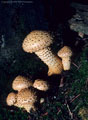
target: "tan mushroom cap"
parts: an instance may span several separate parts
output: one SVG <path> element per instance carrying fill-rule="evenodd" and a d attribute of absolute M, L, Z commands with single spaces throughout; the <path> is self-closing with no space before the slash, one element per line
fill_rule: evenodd
<path fill-rule="evenodd" d="M 9 93 L 6 99 L 6 101 L 7 105 L 11 106 L 15 104 L 16 100 L 16 93 L 12 92 L 10 93 Z"/>
<path fill-rule="evenodd" d="M 31 89 L 29 89 L 25 88 L 27 89 L 22 89 L 22 90 L 18 92 L 17 97 L 17 103 L 20 104 L 33 103 L 35 103 L 37 99 L 37 96 L 35 91 Z"/>
<path fill-rule="evenodd" d="M 30 32 L 24 40 L 22 46 L 25 52 L 31 52 L 29 53 L 36 52 L 45 48 L 49 46 L 50 46 L 50 45 L 52 42 L 52 38 L 49 33 L 45 31 L 35 30 L 31 32 Z"/>
<path fill-rule="evenodd" d="M 39 90 L 43 91 L 47 91 L 49 88 L 49 86 L 47 82 L 43 80 L 39 79 L 35 80 L 35 81 L 33 85 L 33 87 Z"/>
<path fill-rule="evenodd" d="M 63 58 L 64 57 L 68 57 L 72 56 L 72 52 L 70 48 L 71 47 L 65 46 L 59 51 L 57 52 L 59 53 L 57 53 L 59 57 Z"/>
<path fill-rule="evenodd" d="M 20 76 L 17 76 L 14 80 L 12 84 L 12 88 L 15 90 L 20 91 L 22 89 L 27 88 L 31 86 L 32 86 L 33 82 L 32 84 L 32 81 L 30 81 L 26 78 L 22 76 L 18 75 Z"/>

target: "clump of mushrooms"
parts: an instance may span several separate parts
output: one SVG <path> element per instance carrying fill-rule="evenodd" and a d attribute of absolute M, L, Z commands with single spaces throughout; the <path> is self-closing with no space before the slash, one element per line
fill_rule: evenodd
<path fill-rule="evenodd" d="M 49 77 L 50 76 L 54 74 L 59 74 L 61 73 L 63 68 L 61 60 L 50 51 L 52 50 L 48 47 L 53 43 L 52 39 L 53 39 L 48 32 L 45 31 L 35 30 L 33 31 L 29 34 L 27 35 L 23 42 L 22 47 L 25 52 L 32 53 L 34 52 L 48 67 L 49 68 L 48 73 Z"/>
<path fill-rule="evenodd" d="M 32 81 L 27 78 L 23 76 L 18 75 L 13 81 L 12 86 L 13 89 L 19 91 L 23 89 L 27 88 L 33 85 Z"/>
<path fill-rule="evenodd" d="M 62 58 L 62 62 L 64 70 L 69 70 L 70 68 L 71 60 L 72 52 L 70 48 L 71 47 L 65 46 L 60 50 L 59 50 L 57 54 L 58 54 L 58 56 Z"/>
<path fill-rule="evenodd" d="M 13 80 L 12 84 L 12 88 L 17 91 L 17 93 L 13 92 L 9 93 L 6 99 L 6 101 L 7 105 L 11 106 L 13 105 L 17 107 L 23 108 L 28 112 L 30 113 L 31 109 L 35 111 L 36 110 L 35 106 L 35 102 L 36 103 L 38 99 L 36 98 L 38 98 L 37 94 L 36 89 L 43 91 L 47 91 L 49 88 L 49 86 L 47 82 L 43 80 L 39 79 L 36 79 L 33 84 L 32 81 L 25 77 L 19 75 Z M 40 104 L 44 102 L 44 98 L 40 98 Z"/>
<path fill-rule="evenodd" d="M 16 94 L 14 93 L 9 93 L 9 96 L 8 94 L 6 101 L 8 106 L 9 104 L 9 106 L 13 105 L 17 107 L 23 108 L 28 112 L 30 113 L 30 111 L 32 108 L 35 112 L 36 109 L 34 105 L 37 100 L 37 96 L 35 91 L 34 91 L 30 89 L 27 88 L 23 89 Z"/>

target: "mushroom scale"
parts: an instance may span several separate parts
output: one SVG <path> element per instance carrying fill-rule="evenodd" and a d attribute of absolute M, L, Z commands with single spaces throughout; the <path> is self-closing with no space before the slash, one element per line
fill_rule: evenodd
<path fill-rule="evenodd" d="M 64 70 L 69 70 L 70 68 L 71 60 L 72 52 L 70 48 L 71 47 L 65 46 L 60 50 L 59 50 L 57 54 L 58 54 L 58 56 L 62 58 L 62 62 Z"/>
<path fill-rule="evenodd" d="M 47 91 L 49 88 L 49 86 L 47 82 L 43 80 L 40 79 L 36 79 L 33 85 L 33 87 L 39 90 L 43 91 Z"/>
<path fill-rule="evenodd" d="M 63 68 L 61 60 L 52 53 L 50 48 L 48 47 L 53 43 L 52 39 L 53 39 L 48 32 L 36 30 L 34 31 L 33 31 L 29 34 L 27 36 L 24 40 L 22 46 L 25 52 L 31 53 L 35 52 L 36 55 L 47 65 L 49 69 L 48 74 L 50 76 L 54 74 L 59 74 L 61 73 Z"/>
<path fill-rule="evenodd" d="M 15 90 L 20 91 L 21 90 L 29 87 L 32 86 L 33 82 L 32 84 L 32 81 L 30 81 L 26 78 L 22 76 L 18 75 L 20 76 L 17 76 L 14 80 L 12 84 L 12 88 Z"/>

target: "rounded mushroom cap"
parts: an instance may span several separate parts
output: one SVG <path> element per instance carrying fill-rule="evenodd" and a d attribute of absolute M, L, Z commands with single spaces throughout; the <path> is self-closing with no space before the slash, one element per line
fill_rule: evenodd
<path fill-rule="evenodd" d="M 11 106 L 15 104 L 16 100 L 16 93 L 12 92 L 10 93 L 9 93 L 6 99 L 6 101 L 7 105 Z"/>
<path fill-rule="evenodd" d="M 22 76 L 18 75 L 20 76 L 17 76 L 14 80 L 12 84 L 12 88 L 15 90 L 20 91 L 22 89 L 27 88 L 31 86 L 32 86 L 33 83 L 26 78 Z"/>
<path fill-rule="evenodd" d="M 49 33 L 45 31 L 35 30 L 33 31 L 27 35 L 27 36 L 24 40 L 22 46 L 25 52 L 30 52 L 30 53 L 39 51 L 40 50 L 44 49 L 44 48 L 49 46 L 52 42 L 52 38 Z"/>
<path fill-rule="evenodd" d="M 70 48 L 71 47 L 65 46 L 60 50 L 59 50 L 57 54 L 58 54 L 59 57 L 68 57 L 72 56 L 72 52 Z"/>
<path fill-rule="evenodd" d="M 29 89 L 25 88 L 27 89 L 22 89 L 22 90 L 18 92 L 17 97 L 17 103 L 20 104 L 33 103 L 35 103 L 37 99 L 37 97 L 36 93 L 33 89 Z"/>
<path fill-rule="evenodd" d="M 49 86 L 47 82 L 43 80 L 39 79 L 35 80 L 35 81 L 33 85 L 33 87 L 39 90 L 43 91 L 47 91 L 49 88 Z"/>

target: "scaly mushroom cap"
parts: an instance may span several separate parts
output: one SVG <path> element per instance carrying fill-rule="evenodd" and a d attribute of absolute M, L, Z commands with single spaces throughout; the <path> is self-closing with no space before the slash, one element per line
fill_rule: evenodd
<path fill-rule="evenodd" d="M 72 56 L 72 52 L 70 48 L 68 46 L 64 46 L 60 51 L 57 52 L 59 53 L 57 53 L 59 57 L 63 58 L 64 57 L 68 57 Z"/>
<path fill-rule="evenodd" d="M 10 93 L 9 93 L 6 99 L 6 101 L 7 105 L 11 106 L 15 104 L 16 100 L 16 93 L 12 92 Z"/>
<path fill-rule="evenodd" d="M 37 96 L 35 91 L 31 89 L 29 89 L 25 88 L 27 89 L 22 89 L 22 90 L 18 92 L 17 97 L 17 103 L 20 104 L 33 103 L 35 103 L 37 99 Z"/>
<path fill-rule="evenodd" d="M 35 30 L 33 31 L 27 35 L 27 36 L 24 40 L 22 46 L 25 52 L 31 52 L 29 53 L 36 52 L 45 48 L 49 46 L 50 46 L 50 45 L 52 42 L 52 38 L 48 32 L 37 30 Z"/>
<path fill-rule="evenodd" d="M 33 83 L 26 78 L 22 76 L 18 75 L 20 76 L 17 76 L 14 80 L 12 84 L 12 88 L 15 90 L 20 91 L 22 89 L 28 88 L 28 87 L 32 86 Z"/>
<path fill-rule="evenodd" d="M 39 90 L 43 91 L 47 91 L 49 88 L 49 86 L 47 82 L 43 80 L 39 79 L 35 80 L 35 81 L 33 85 L 33 87 Z"/>

